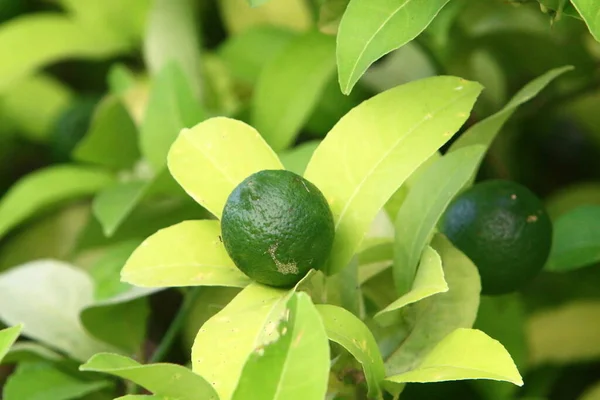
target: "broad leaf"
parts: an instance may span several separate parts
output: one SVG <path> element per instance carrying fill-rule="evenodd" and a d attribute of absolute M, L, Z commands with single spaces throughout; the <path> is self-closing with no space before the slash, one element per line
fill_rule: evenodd
<path fill-rule="evenodd" d="M 358 80 L 371 64 L 384 55 L 412 40 L 424 30 L 442 8 L 450 0 L 351 0 L 346 9 L 339 26 L 337 44 L 337 59 L 340 87 L 345 94 L 349 93 Z"/>
<path fill-rule="evenodd" d="M 201 47 L 198 38 L 198 32 L 195 1 L 190 0 L 154 0 L 148 18 L 146 33 L 144 37 L 144 57 L 149 70 L 154 74 L 158 73 L 171 62 L 178 64 L 189 82 L 193 93 L 198 95 L 201 89 L 200 52 Z"/>
<path fill-rule="evenodd" d="M 177 181 L 190 196 L 214 215 L 220 217 L 227 198 L 236 186 L 250 175 L 261 170 L 270 169 L 282 169 L 281 163 L 274 152 L 265 142 L 256 130 L 240 121 L 222 117 L 216 117 L 199 124 L 192 128 L 183 130 L 169 151 L 168 164 L 170 172 Z"/>
<path fill-rule="evenodd" d="M 411 282 L 412 288 L 398 299 L 376 314 L 375 318 L 381 322 L 385 321 L 389 316 L 388 314 L 396 311 L 408 305 L 439 293 L 447 292 L 449 290 L 448 285 L 444 277 L 444 271 L 442 267 L 442 261 L 439 254 L 432 248 L 428 246 L 423 250 L 420 263 L 413 281 Z"/>
<path fill-rule="evenodd" d="M 360 284 L 364 283 L 376 275 L 392 266 L 393 262 L 393 244 L 391 240 L 385 238 L 383 239 L 377 239 L 370 245 L 365 247 L 363 251 L 358 254 L 359 269 L 358 273 L 359 277 L 358 278 Z"/>
<path fill-rule="evenodd" d="M 335 70 L 335 39 L 317 32 L 310 32 L 295 39 L 265 67 L 261 74 L 256 86 L 252 104 L 252 124 L 262 135 L 275 151 L 280 151 L 290 146 L 318 102 L 319 97 Z"/>
<path fill-rule="evenodd" d="M 559 308 L 538 312 L 530 316 L 527 326 L 528 341 L 530 350 L 529 355 L 532 366 L 550 363 L 560 364 L 589 361 L 600 357 L 600 343 L 597 339 L 600 335 L 600 301 L 579 301 L 567 304 Z"/>
<path fill-rule="evenodd" d="M 600 41 L 600 5 L 597 1 L 593 0 L 571 0 L 571 2 L 584 20 L 588 27 L 591 33 L 597 41 Z"/>
<path fill-rule="evenodd" d="M 233 36 L 255 27 L 268 25 L 281 27 L 301 32 L 305 31 L 312 25 L 312 17 L 309 4 L 304 0 L 288 0 L 284 1 L 278 0 L 268 2 L 259 7 L 251 7 L 246 0 L 221 0 L 219 4 L 222 18 L 227 31 Z"/>
<path fill-rule="evenodd" d="M 112 176 L 103 170 L 88 167 L 67 165 L 59 165 L 36 171 L 23 178 L 8 191 L 0 201 L 0 238 L 21 223 L 47 208 L 62 202 L 91 195 L 105 187 L 112 182 Z"/>
<path fill-rule="evenodd" d="M 600 206 L 593 206 L 581 206 L 565 214 L 556 220 L 553 225 L 553 233 L 552 248 L 545 269 L 551 271 L 567 271 L 594 264 L 600 260 L 600 226 L 598 222 L 600 219 Z"/>
<path fill-rule="evenodd" d="M 143 181 L 132 181 L 128 182 L 121 182 L 106 188 L 95 197 L 93 203 L 93 213 L 102 226 L 104 234 L 108 237 L 112 236 L 127 217 L 143 198 L 150 183 Z"/>
<path fill-rule="evenodd" d="M 265 3 L 270 0 L 247 0 L 249 5 L 253 7 L 257 7 Z"/>
<path fill-rule="evenodd" d="M 286 48 L 296 35 L 289 30 L 273 26 L 265 25 L 248 30 L 239 35 L 228 38 L 226 42 L 218 48 L 218 54 L 231 74 L 235 79 L 253 87 L 257 81 L 265 65 L 268 65 L 282 50 Z"/>
<path fill-rule="evenodd" d="M 13 344 L 17 339 L 22 329 L 22 325 L 17 325 L 12 327 L 0 330 L 0 363 L 6 355 Z"/>
<path fill-rule="evenodd" d="M 79 399 L 86 395 L 100 390 L 110 386 L 111 382 L 98 380 L 92 381 L 88 381 L 79 379 L 72 375 L 62 371 L 58 366 L 45 362 L 25 362 L 19 364 L 15 372 L 7 380 L 3 392 L 3 399 L 8 400 L 35 400 L 39 399 L 50 400 L 70 400 Z"/>
<path fill-rule="evenodd" d="M 450 242 L 441 235 L 434 238 L 432 246 L 441 256 L 446 281 L 449 288 L 447 292 L 434 295 L 416 303 L 407 308 L 404 315 L 408 328 L 403 337 L 393 352 L 386 357 L 386 364 L 387 375 L 396 375 L 416 368 L 426 356 L 444 337 L 458 328 L 471 328 L 475 320 L 479 304 L 480 288 L 480 281 L 476 267 L 466 256 L 452 246 Z"/>
<path fill-rule="evenodd" d="M 207 379 L 213 386 L 219 395 L 221 400 L 229 400 L 232 396 L 242 373 L 245 363 L 250 355 L 279 338 L 278 326 L 288 313 L 287 303 L 293 292 L 255 284 L 251 284 L 241 292 L 222 310 L 206 322 L 199 331 L 192 349 L 192 366 L 194 371 Z"/>
<path fill-rule="evenodd" d="M 103 99 L 96 108 L 90 127 L 86 135 L 77 145 L 73 153 L 74 158 L 80 161 L 116 169 L 130 168 L 139 157 L 139 152 L 137 146 L 137 128 L 122 103 L 117 97 L 110 96 Z"/>
<path fill-rule="evenodd" d="M 2 361 L 3 364 L 15 364 L 23 362 L 53 361 L 61 361 L 65 358 L 60 354 L 37 343 L 32 341 L 19 341 L 12 346 Z"/>
<path fill-rule="evenodd" d="M 385 370 L 382 358 L 378 348 L 377 342 L 368 328 L 363 322 L 350 312 L 342 308 L 330 305 L 318 305 L 317 307 L 330 340 L 339 344 L 347 350 L 362 364 L 365 376 L 369 389 L 369 398 L 380 398 L 382 394 L 380 386 L 385 376 Z"/>
<path fill-rule="evenodd" d="M 512 359 L 501 343 L 491 338 L 481 331 L 472 329 L 458 329 L 448 335 L 430 351 L 417 368 L 399 375 L 392 376 L 385 379 L 394 382 L 437 382 L 453 380 L 474 379 L 487 379 L 511 382 L 519 386 L 523 385 L 522 379 Z"/>
<path fill-rule="evenodd" d="M 186 221 L 159 231 L 144 241 L 133 253 L 125 265 L 121 273 L 121 279 L 136 286 L 149 287 L 188 286 L 221 286 L 244 287 L 250 283 L 250 279 L 243 274 L 235 265 L 228 255 L 220 237 L 220 225 L 218 221 L 212 220 L 202 220 L 198 221 Z"/>
<path fill-rule="evenodd" d="M 567 66 L 551 70 L 530 82 L 514 95 L 504 108 L 496 113 L 472 126 L 457 139 L 452 145 L 449 151 L 454 151 L 464 147 L 478 144 L 483 145 L 487 148 L 489 147 L 505 123 L 513 114 L 519 106 L 525 103 L 533 98 L 551 82 L 561 75 L 573 69 L 571 66 Z"/>
<path fill-rule="evenodd" d="M 167 155 L 170 147 L 179 133 L 184 128 L 189 128 L 205 118 L 205 114 L 195 97 L 189 82 L 179 66 L 171 61 L 152 79 L 147 106 L 140 132 L 140 148 L 143 155 L 157 173 L 166 165 Z"/>
<path fill-rule="evenodd" d="M 40 74 L 27 77 L 10 85 L 0 96 L 0 104 L 3 116 L 11 121 L 30 140 L 43 142 L 48 140 L 48 136 L 52 131 L 51 127 L 61 112 L 69 103 L 72 94 L 69 89 L 59 81 L 45 74 Z"/>
<path fill-rule="evenodd" d="M 358 260 L 354 257 L 349 265 L 338 274 L 324 278 L 324 297 L 322 302 L 326 302 L 332 305 L 340 306 L 361 318 L 365 317 L 365 311 L 363 297 L 359 282 L 358 267 Z"/>
<path fill-rule="evenodd" d="M 157 395 L 178 400 L 195 400 L 199 399 L 218 400 L 218 397 L 211 385 L 202 377 L 194 373 L 189 369 L 179 365 L 163 363 L 157 364 L 142 365 L 131 359 L 116 354 L 102 353 L 93 356 L 89 361 L 80 367 L 80 371 L 102 372 L 130 380 Z"/>
<path fill-rule="evenodd" d="M 319 145 L 321 141 L 309 141 L 311 142 L 306 142 L 294 147 L 279 154 L 281 162 L 286 169 L 300 175 L 304 173 L 307 166 L 314 152 Z"/>
<path fill-rule="evenodd" d="M 243 368 L 238 384 L 232 397 L 233 400 L 254 400 L 259 392 L 261 399 L 302 400 L 320 400 L 326 397 L 330 361 L 328 340 L 320 315 L 306 293 L 297 293 L 292 296 L 287 305 L 289 312 L 276 328 L 279 334 L 278 339 L 258 348 L 250 355 Z"/>
<path fill-rule="evenodd" d="M 172 400 L 163 396 L 151 395 L 127 395 L 114 399 L 115 400 Z"/>
<path fill-rule="evenodd" d="M 128 50 L 129 43 L 113 35 L 109 35 L 93 32 L 74 20 L 58 13 L 37 13 L 5 23 L 0 28 L 0 57 L 3 61 L 0 66 L 0 92 L 4 91 L 8 86 L 20 78 L 28 75 L 33 71 L 47 64 L 66 58 L 82 58 L 95 59 L 107 57 Z M 22 45 L 27 42 L 27 46 Z"/>
<path fill-rule="evenodd" d="M 319 9 L 319 13 L 318 26 L 320 31 L 326 34 L 336 35 L 343 15 L 348 5 L 349 0 L 324 0 Z"/>
<path fill-rule="evenodd" d="M 428 168 L 414 181 L 399 211 L 395 221 L 395 234 L 394 277 L 396 287 L 400 295 L 407 293 L 412 286 L 418 262 L 426 245 L 430 241 L 438 222 L 449 203 L 475 173 L 485 150 L 484 146 L 472 146 L 444 156 Z"/>
<path fill-rule="evenodd" d="M 305 177 L 319 187 L 329 202 L 334 217 L 336 234 L 328 269 L 329 274 L 337 272 L 347 265 L 376 215 L 386 202 L 419 165 L 426 160 L 455 133 L 466 119 L 481 89 L 481 85 L 452 77 L 434 77 L 403 85 L 380 94 L 364 102 L 352 110 L 334 127 L 316 150 L 305 172 Z"/>
<path fill-rule="evenodd" d="M 600 383 L 597 383 L 592 386 L 586 389 L 581 397 L 579 397 L 579 400 L 596 400 L 600 399 Z"/>
<path fill-rule="evenodd" d="M 78 360 L 84 360 L 96 352 L 113 349 L 92 338 L 83 328 L 79 320 L 81 310 L 93 303 L 93 282 L 83 271 L 57 261 L 43 260 L 26 264 L 12 269 L 0 275 L 0 318 L 8 324 L 24 323 L 23 334 L 50 347 L 64 352 Z M 34 302 L 26 301 L 35 298 Z"/>

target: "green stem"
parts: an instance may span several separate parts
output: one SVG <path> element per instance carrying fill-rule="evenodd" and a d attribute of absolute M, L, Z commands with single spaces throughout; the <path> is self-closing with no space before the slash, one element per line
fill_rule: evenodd
<path fill-rule="evenodd" d="M 183 302 L 176 315 L 156 350 L 153 354 L 148 363 L 156 363 L 162 361 L 166 356 L 170 350 L 177 336 L 181 330 L 182 326 L 200 293 L 200 287 L 195 287 L 188 290 L 184 297 Z"/>

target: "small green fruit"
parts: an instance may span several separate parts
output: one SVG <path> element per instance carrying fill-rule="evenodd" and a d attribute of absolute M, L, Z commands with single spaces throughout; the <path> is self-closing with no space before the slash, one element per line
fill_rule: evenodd
<path fill-rule="evenodd" d="M 316 186 L 300 176 L 285 170 L 264 170 L 251 175 L 236 187 L 227 200 L 222 216 L 221 222 L 223 242 L 228 253 L 239 269 L 252 279 L 260 283 L 277 287 L 289 287 L 294 285 L 311 269 L 318 269 L 326 262 L 332 248 L 334 235 L 334 225 L 333 218 L 326 199 Z"/>

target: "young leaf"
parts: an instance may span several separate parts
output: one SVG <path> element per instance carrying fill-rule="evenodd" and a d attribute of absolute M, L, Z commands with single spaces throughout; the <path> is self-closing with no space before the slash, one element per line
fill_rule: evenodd
<path fill-rule="evenodd" d="M 447 336 L 430 351 L 417 368 L 404 373 L 386 378 L 386 380 L 394 382 L 437 382 L 453 380 L 474 379 L 487 379 L 511 382 L 519 386 L 523 385 L 522 379 L 512 359 L 501 343 L 491 338 L 481 331 L 473 329 L 458 329 Z"/>
<path fill-rule="evenodd" d="M 268 25 L 280 27 L 301 32 L 308 30 L 312 22 L 312 18 L 311 11 L 308 4 L 305 0 L 289 0 L 283 1 L 279 0 L 271 1 L 259 7 L 252 7 L 248 4 L 248 0 L 221 0 L 219 4 L 222 18 L 227 31 L 233 36 L 255 27 Z"/>
<path fill-rule="evenodd" d="M 112 175 L 100 169 L 88 167 L 68 165 L 58 165 L 36 171 L 28 175 L 13 186 L 0 201 L 0 239 L 9 231 L 35 214 L 61 202 L 91 195 L 105 187 L 113 181 Z"/>
<path fill-rule="evenodd" d="M 1 330 L 0 331 L 0 363 L 6 355 L 13 344 L 17 339 L 22 329 L 22 325 L 18 325 Z"/>
<path fill-rule="evenodd" d="M 393 244 L 390 239 L 385 238 L 383 239 L 378 239 L 368 246 L 358 254 L 359 267 L 358 276 L 358 280 L 361 285 L 376 275 L 392 266 L 393 262 Z"/>
<path fill-rule="evenodd" d="M 394 273 L 395 285 L 400 295 L 407 293 L 413 284 L 416 268 L 424 248 L 433 235 L 436 226 L 446 208 L 455 195 L 460 191 L 474 174 L 485 151 L 485 147 L 479 145 L 469 147 L 442 157 L 422 173 L 411 187 L 406 198 L 401 206 L 395 221 Z"/>
<path fill-rule="evenodd" d="M 451 146 L 449 151 L 454 151 L 464 147 L 478 144 L 483 145 L 488 148 L 502 128 L 505 122 L 509 119 L 519 106 L 525 103 L 533 98 L 551 82 L 561 75 L 573 69 L 572 65 L 554 69 L 549 71 L 525 85 L 518 93 L 514 95 L 504 108 L 496 113 L 472 126 L 457 139 Z"/>
<path fill-rule="evenodd" d="M 183 130 L 169 151 L 168 160 L 168 168 L 175 179 L 193 199 L 219 218 L 228 197 L 235 187 L 251 174 L 266 169 L 282 169 L 282 165 L 274 152 L 265 142 L 257 131 L 242 122 L 222 117 L 216 117 L 199 124 L 192 128 Z"/>
<path fill-rule="evenodd" d="M 404 319 L 409 323 L 409 329 L 394 351 L 386 357 L 386 368 L 388 375 L 396 375 L 413 369 L 418 366 L 427 354 L 447 335 L 458 328 L 471 328 L 475 320 L 478 308 L 481 287 L 477 269 L 467 257 L 452 246 L 448 240 L 440 235 L 433 238 L 432 246 L 441 257 L 446 281 L 449 288 L 447 292 L 437 294 L 422 300 L 407 308 Z"/>
<path fill-rule="evenodd" d="M 87 381 L 79 379 L 60 370 L 59 367 L 47 362 L 25 362 L 19 364 L 15 372 L 9 376 L 4 387 L 3 394 L 3 399 L 8 400 L 34 400 L 38 399 L 51 400 L 62 400 L 79 399 L 89 394 L 110 386 L 111 382 L 98 380 L 92 381 Z"/>
<path fill-rule="evenodd" d="M 154 74 L 158 73 L 171 62 L 178 64 L 181 68 L 191 86 L 191 90 L 195 95 L 199 95 L 201 87 L 200 54 L 200 46 L 197 33 L 198 29 L 195 16 L 197 11 L 193 0 L 155 0 L 149 13 L 146 33 L 144 39 L 144 57 L 149 70 Z"/>
<path fill-rule="evenodd" d="M 600 206 L 595 205 L 591 206 L 581 206 L 563 215 L 554 222 L 552 248 L 545 269 L 551 271 L 567 271 L 590 265 L 600 261 L 600 226 L 597 221 L 600 221 Z"/>
<path fill-rule="evenodd" d="M 600 356 L 600 343 L 597 339 L 600 335 L 600 301 L 580 301 L 571 303 L 555 309 L 539 312 L 530 316 L 526 327 L 530 352 L 529 357 L 532 366 L 550 363 L 559 364 L 581 362 L 596 359 Z"/>
<path fill-rule="evenodd" d="M 181 130 L 192 126 L 205 118 L 205 114 L 195 97 L 185 75 L 177 64 L 171 62 L 162 69 L 152 80 L 148 102 L 140 132 L 140 148 L 144 156 L 157 173 L 165 165 L 168 152 L 171 145 Z"/>
<path fill-rule="evenodd" d="M 33 341 L 20 341 L 12 345 L 2 361 L 3 364 L 15 364 L 23 362 L 53 361 L 52 362 L 64 360 L 64 357 L 60 354 L 49 349 Z"/>
<path fill-rule="evenodd" d="M 114 35 L 99 34 L 88 29 L 83 25 L 59 13 L 37 13 L 5 23 L 0 28 L 0 57 L 3 61 L 0 65 L 0 92 L 4 91 L 8 86 L 20 78 L 28 75 L 33 71 L 49 63 L 66 58 L 86 58 L 97 59 L 117 54 L 128 49 L 129 43 Z M 20 49 L 17 53 L 14 49 Z M 27 42 L 27 46 L 22 45 Z"/>
<path fill-rule="evenodd" d="M 314 152 L 319 145 L 321 141 L 309 141 L 294 147 L 279 154 L 281 162 L 286 169 L 300 175 L 304 173 L 307 166 Z"/>
<path fill-rule="evenodd" d="M 412 40 L 424 30 L 449 0 L 405 0 L 401 1 L 381 0 L 351 0 L 346 9 L 339 26 L 337 44 L 337 59 L 340 87 L 345 94 L 349 93 L 358 80 L 372 63 L 384 55 Z"/>
<path fill-rule="evenodd" d="M 150 183 L 142 181 L 132 181 L 130 182 L 121 182 L 108 187 L 99 193 L 94 199 L 92 208 L 94 215 L 101 224 L 104 234 L 108 237 L 112 236 L 127 217 L 144 196 Z"/>
<path fill-rule="evenodd" d="M 272 62 L 273 58 L 281 53 L 297 35 L 293 32 L 283 28 L 267 25 L 255 27 L 235 36 L 228 38 L 226 42 L 218 48 L 218 54 L 234 78 L 252 87 L 255 85 L 264 67 Z"/>
<path fill-rule="evenodd" d="M 396 311 L 403 307 L 439 293 L 443 293 L 449 290 L 448 285 L 444 277 L 444 271 L 442 267 L 442 261 L 439 254 L 433 248 L 426 246 L 422 253 L 419 266 L 412 282 L 412 289 L 404 294 L 398 299 L 376 314 L 375 317 L 380 323 L 390 316 L 388 314 Z"/>
<path fill-rule="evenodd" d="M 52 126 L 59 115 L 68 105 L 72 95 L 68 87 L 50 76 L 45 74 L 37 74 L 13 83 L 3 92 L 0 101 L 2 108 L 2 114 L 12 122 L 28 139 L 38 142 L 44 142 L 48 140 L 48 136 L 52 131 Z"/>
<path fill-rule="evenodd" d="M 327 272 L 332 274 L 341 270 L 349 262 L 376 215 L 386 202 L 419 165 L 425 161 L 456 132 L 466 119 L 481 89 L 479 84 L 452 77 L 443 76 L 412 82 L 384 92 L 364 102 L 352 110 L 334 127 L 316 150 L 305 172 L 305 177 L 318 187 L 328 200 L 334 216 L 336 234 Z"/>
<path fill-rule="evenodd" d="M 220 225 L 218 221 L 210 220 L 186 221 L 159 231 L 145 240 L 133 253 L 127 261 L 121 273 L 121 279 L 136 286 L 149 287 L 190 286 L 221 286 L 244 287 L 250 283 L 250 279 L 239 270 L 228 256 L 220 237 Z"/>
<path fill-rule="evenodd" d="M 571 0 L 571 2 L 584 20 L 589 29 L 591 33 L 597 41 L 600 41 L 600 5 L 597 1 L 593 0 Z"/>
<path fill-rule="evenodd" d="M 261 399 L 286 400 L 320 400 L 325 398 L 329 373 L 329 348 L 326 332 L 318 312 L 306 293 L 295 293 L 288 303 L 289 317 L 284 318 L 276 328 L 279 334 L 279 338 L 255 350 L 249 357 L 244 366 L 237 386 L 231 400 L 254 400 L 259 392 Z"/>
<path fill-rule="evenodd" d="M 189 369 L 179 365 L 165 363 L 142 365 L 131 359 L 116 354 L 102 353 L 95 355 L 80 367 L 80 371 L 89 371 L 105 373 L 133 381 L 156 395 L 179 400 L 195 400 L 199 399 L 214 400 L 219 399 L 211 385 L 201 376 L 194 373 Z"/>
<path fill-rule="evenodd" d="M 362 364 L 369 391 L 369 398 L 378 399 L 382 395 L 380 386 L 385 376 L 385 370 L 382 358 L 378 348 L 377 342 L 368 328 L 363 322 L 350 312 L 340 307 L 329 305 L 317 305 L 317 309 L 320 314 L 328 336 L 330 340 L 339 344 L 351 353 Z"/>
<path fill-rule="evenodd" d="M 83 271 L 57 261 L 43 260 L 29 263 L 12 269 L 0 275 L 0 318 L 8 324 L 24 323 L 23 334 L 53 348 L 64 352 L 78 360 L 85 360 L 91 355 L 99 351 L 114 350 L 108 346 L 97 341 L 85 332 L 79 320 L 80 311 L 93 302 L 93 282 Z M 28 299 L 36 299 L 33 302 L 24 301 Z"/>
<path fill-rule="evenodd" d="M 335 70 L 335 38 L 313 31 L 297 38 L 266 66 L 262 72 L 256 86 L 252 106 L 252 124 L 262 135 L 275 151 L 281 151 L 291 145 L 317 103 L 322 92 Z"/>
<path fill-rule="evenodd" d="M 73 157 L 80 161 L 90 163 L 109 168 L 120 169 L 130 168 L 139 158 L 139 151 L 137 147 L 137 129 L 133 121 L 119 99 L 113 96 L 108 96 L 101 101 L 97 107 L 91 122 L 90 128 L 85 136 L 77 145 L 73 152 Z"/>
<path fill-rule="evenodd" d="M 294 291 L 276 289 L 254 283 L 248 286 L 241 292 L 222 310 L 206 322 L 199 331 L 192 349 L 192 363 L 193 371 L 207 379 L 213 386 L 219 395 L 221 400 L 231 399 L 242 373 L 243 368 L 250 355 L 279 338 L 278 326 L 288 313 L 287 303 Z"/>

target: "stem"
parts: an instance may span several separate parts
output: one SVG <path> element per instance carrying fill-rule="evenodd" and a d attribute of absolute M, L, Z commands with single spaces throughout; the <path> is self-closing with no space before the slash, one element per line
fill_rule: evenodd
<path fill-rule="evenodd" d="M 176 315 L 156 350 L 153 354 L 148 363 L 156 363 L 162 361 L 168 353 L 171 348 L 176 337 L 180 331 L 184 322 L 200 293 L 200 287 L 194 287 L 186 292 L 183 302 Z"/>

